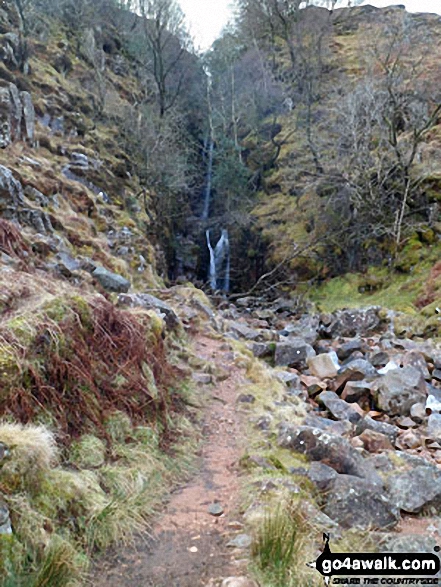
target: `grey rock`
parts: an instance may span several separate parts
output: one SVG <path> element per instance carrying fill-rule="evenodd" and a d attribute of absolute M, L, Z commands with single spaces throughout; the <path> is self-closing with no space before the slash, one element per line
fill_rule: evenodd
<path fill-rule="evenodd" d="M 268 357 L 272 355 L 274 347 L 270 343 L 258 342 L 254 342 L 251 346 L 250 344 L 250 349 L 255 357 L 260 358 Z"/>
<path fill-rule="evenodd" d="M 364 345 L 360 339 L 353 339 L 342 344 L 337 350 L 337 354 L 339 359 L 343 361 L 347 359 L 351 356 L 353 352 L 358 351 L 363 351 Z"/>
<path fill-rule="evenodd" d="M 5 535 L 12 534 L 12 530 L 10 516 L 8 506 L 4 502 L 0 502 L 0 535 Z"/>
<path fill-rule="evenodd" d="M 294 388 L 299 389 L 301 386 L 301 382 L 300 378 L 297 374 L 286 371 L 274 371 L 274 377 L 281 382 L 286 384 L 288 388 Z"/>
<path fill-rule="evenodd" d="M 426 416 L 427 416 L 426 412 L 426 408 L 424 403 L 417 403 L 412 406 L 410 412 L 410 416 L 418 423 L 420 423 L 425 420 Z"/>
<path fill-rule="evenodd" d="M 375 420 L 369 416 L 365 416 L 364 418 L 357 423 L 356 431 L 356 435 L 360 435 L 364 430 L 372 430 L 379 433 L 383 434 L 389 437 L 394 444 L 400 430 L 395 426 L 387 423 Z"/>
<path fill-rule="evenodd" d="M 410 351 L 404 355 L 403 362 L 403 366 L 407 367 L 409 366 L 413 367 L 419 371 L 420 371 L 423 376 L 426 380 L 430 380 L 431 378 L 427 365 L 426 361 L 422 353 L 415 351 Z"/>
<path fill-rule="evenodd" d="M 10 121 L 11 137 L 13 141 L 18 141 L 21 137 L 21 126 L 23 114 L 23 105 L 21 99 L 20 93 L 18 89 L 15 84 L 11 83 L 9 85 L 11 110 L 10 115 Z"/>
<path fill-rule="evenodd" d="M 342 421 L 335 421 L 325 418 L 319 416 L 307 415 L 304 420 L 304 425 L 323 430 L 339 436 L 344 436 L 348 434 L 353 431 L 353 426 L 350 422 L 346 420 Z"/>
<path fill-rule="evenodd" d="M 310 468 L 308 472 L 308 477 L 319 489 L 323 491 L 327 489 L 332 481 L 337 477 L 338 473 L 331 467 L 322 463 L 318 462 L 312 462 Z"/>
<path fill-rule="evenodd" d="M 8 208 L 12 208 L 15 214 L 18 208 L 25 204 L 23 189 L 21 183 L 15 179 L 10 169 L 0 164 L 0 213 Z"/>
<path fill-rule="evenodd" d="M 23 116 L 21 121 L 22 125 L 22 135 L 25 139 L 28 142 L 32 145 L 34 145 L 35 137 L 35 112 L 31 96 L 29 92 L 23 91 L 20 95 L 23 108 Z"/>
<path fill-rule="evenodd" d="M 210 504 L 207 511 L 211 515 L 215 517 L 217 517 L 221 516 L 224 512 L 223 508 L 220 503 L 216 502 L 215 502 L 211 504 Z"/>
<path fill-rule="evenodd" d="M 358 477 L 371 479 L 371 485 L 378 485 L 382 486 L 382 482 L 375 470 L 359 453 L 355 452 L 353 448 L 347 439 L 341 437 L 316 428 L 305 426 L 295 428 L 290 426 L 281 426 L 278 442 L 279 446 L 291 449 L 306 455 L 312 461 L 323 461 L 339 473 L 351 475 Z"/>
<path fill-rule="evenodd" d="M 275 366 L 301 367 L 305 365 L 307 359 L 316 355 L 313 347 L 301 339 L 291 339 L 287 342 L 276 343 L 275 356 Z"/>
<path fill-rule="evenodd" d="M 193 373 L 192 376 L 192 380 L 200 384 L 208 384 L 212 383 L 212 377 L 210 374 L 204 373 Z"/>
<path fill-rule="evenodd" d="M 326 503 L 323 511 L 344 528 L 378 529 L 391 528 L 397 524 L 400 518 L 399 511 L 396 506 L 378 486 L 372 484 L 370 480 L 347 475 L 338 475 L 331 485 L 326 496 Z"/>
<path fill-rule="evenodd" d="M 390 415 L 410 415 L 410 410 L 413 405 L 420 402 L 425 399 L 426 393 L 426 387 L 424 378 L 420 371 L 411 366 L 400 369 L 393 370 L 384 375 L 380 381 L 378 387 L 377 403 L 380 409 L 386 412 Z"/>
<path fill-rule="evenodd" d="M 117 304 L 120 306 L 141 307 L 154 310 L 165 316 L 165 322 L 170 329 L 174 329 L 178 327 L 180 323 L 180 321 L 175 311 L 167 303 L 152 295 L 148 294 L 122 294 L 118 296 Z"/>
<path fill-rule="evenodd" d="M 11 100 L 10 93 L 8 88 L 0 88 L 0 148 L 5 148 L 9 146 L 12 142 L 11 131 Z"/>
<path fill-rule="evenodd" d="M 427 434 L 430 439 L 437 441 L 441 441 L 441 413 L 433 413 L 428 417 L 427 428 Z"/>
<path fill-rule="evenodd" d="M 381 368 L 386 366 L 390 359 L 388 354 L 384 351 L 381 351 L 374 354 L 370 357 L 370 361 L 372 365 L 376 368 Z"/>
<path fill-rule="evenodd" d="M 327 408 L 334 418 L 341 420 L 347 420 L 355 425 L 363 417 L 357 412 L 353 406 L 341 399 L 339 397 L 335 392 L 329 391 L 324 391 L 318 397 L 318 402 L 323 404 Z"/>
<path fill-rule="evenodd" d="M 367 398 L 370 394 L 370 392 L 373 384 L 365 380 L 359 381 L 348 381 L 345 386 L 341 396 L 342 399 L 349 403 L 360 402 L 363 398 Z"/>
<path fill-rule="evenodd" d="M 438 508 L 441 506 L 441 471 L 433 466 L 428 465 L 418 466 L 410 470 L 391 475 L 388 479 L 387 484 L 388 492 L 392 501 L 400 509 L 408 513 L 419 513 L 425 508 L 432 505 Z"/>
<path fill-rule="evenodd" d="M 256 340 L 259 336 L 259 332 L 249 327 L 245 324 L 238 322 L 232 322 L 229 326 L 230 330 L 238 336 L 247 340 Z"/>
<path fill-rule="evenodd" d="M 353 309 L 338 311 L 333 314 L 333 320 L 329 326 L 322 325 L 321 330 L 325 336 L 336 337 L 334 336 L 353 337 L 360 335 L 365 336 L 377 329 L 380 324 L 380 319 L 378 315 L 379 307 L 369 307 L 362 309 Z"/>
<path fill-rule="evenodd" d="M 98 267 L 92 272 L 92 276 L 97 279 L 104 289 L 114 292 L 126 292 L 130 289 L 131 283 L 125 278 L 119 274 L 113 273 L 102 267 Z"/>
<path fill-rule="evenodd" d="M 49 205 L 49 199 L 45 196 L 38 190 L 31 186 L 29 185 L 25 187 L 24 192 L 25 196 L 26 196 L 40 206 L 45 207 Z"/>
<path fill-rule="evenodd" d="M 391 535 L 384 537 L 380 543 L 379 552 L 384 553 L 433 553 L 435 544 L 433 538 L 417 535 L 408 534 L 404 535 L 391 534 Z"/>
<path fill-rule="evenodd" d="M 227 543 L 226 546 L 230 548 L 236 548 L 245 549 L 250 547 L 252 542 L 252 537 L 247 534 L 239 534 Z"/>
<path fill-rule="evenodd" d="M 370 362 L 364 359 L 359 358 L 350 361 L 342 366 L 339 371 L 339 375 L 343 375 L 349 373 L 359 373 L 363 375 L 363 378 L 376 377 L 377 373 L 376 369 L 372 366 Z"/>
<path fill-rule="evenodd" d="M 71 162 L 72 166 L 74 166 L 78 168 L 82 168 L 86 171 L 89 167 L 89 161 L 88 156 L 84 154 L 79 152 L 72 152 L 71 157 Z"/>
<path fill-rule="evenodd" d="M 322 379 L 328 378 L 332 378 L 336 376 L 338 371 L 338 367 L 336 366 L 334 357 L 329 354 L 321 354 L 307 359 L 307 364 L 311 374 Z"/>
<path fill-rule="evenodd" d="M 301 338 L 310 345 L 314 344 L 318 337 L 319 319 L 317 316 L 309 315 L 305 315 L 295 322 L 287 324 L 284 329 L 279 334 L 284 337 L 288 337 Z"/>

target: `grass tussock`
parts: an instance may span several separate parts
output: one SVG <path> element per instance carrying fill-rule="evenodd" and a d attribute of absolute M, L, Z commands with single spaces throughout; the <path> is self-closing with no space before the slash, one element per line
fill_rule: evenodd
<path fill-rule="evenodd" d="M 285 587 L 296 584 L 297 576 L 296 567 L 303 544 L 304 537 L 302 531 L 301 517 L 296 506 L 291 503 L 279 504 L 274 510 L 268 512 L 264 517 L 261 525 L 256 531 L 252 545 L 252 555 L 258 568 L 268 579 L 274 587 Z"/>

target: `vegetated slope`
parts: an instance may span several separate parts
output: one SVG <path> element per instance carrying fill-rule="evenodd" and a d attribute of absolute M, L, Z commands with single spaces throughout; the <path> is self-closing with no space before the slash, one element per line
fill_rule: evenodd
<path fill-rule="evenodd" d="M 188 468 L 197 433 L 193 430 L 194 410 L 188 407 L 189 351 L 185 350 L 186 332 L 172 308 L 153 297 L 137 297 L 127 291 L 163 287 L 168 265 L 160 249 L 170 238 L 169 214 L 180 197 L 181 213 L 185 214 L 187 193 L 180 183 L 174 190 L 158 179 L 168 170 L 146 166 L 156 157 L 166 160 L 164 148 L 170 157 L 192 156 L 183 138 L 196 119 L 189 115 L 184 125 L 177 110 L 159 121 L 154 82 L 126 44 L 124 19 L 129 17 L 105 3 L 97 3 L 88 17 L 78 12 L 79 27 L 43 10 L 44 3 L 26 3 L 26 28 L 14 2 L 7 2 L 0 8 L 0 345 L 0 585 L 82 585 L 91 556 L 115 542 L 130 540 L 134 533 L 145 530 L 149 518 L 171 486 Z M 208 313 L 208 301 L 195 289 L 181 288 L 169 297 L 184 310 L 197 298 L 199 306 L 187 319 L 187 327 Z M 192 56 L 186 55 L 189 71 L 197 78 L 200 72 Z M 175 128 L 177 148 L 171 149 L 170 128 Z M 108 19 L 102 19 L 98 9 L 106 5 Z"/>
<path fill-rule="evenodd" d="M 270 286 L 277 285 L 302 292 L 309 285 L 343 274 L 360 274 L 349 296 L 341 296 L 341 303 L 369 303 L 370 297 L 357 294 L 380 291 L 384 301 L 387 286 L 394 285 L 396 295 L 391 300 L 392 305 L 413 310 L 422 309 L 439 297 L 435 274 L 430 272 L 438 258 L 440 226 L 438 169 L 440 96 L 437 86 L 441 32 L 440 16 L 428 14 L 410 14 L 398 7 L 379 9 L 369 6 L 328 10 L 314 6 L 287 14 L 284 21 L 275 14 L 259 12 L 258 3 L 244 0 L 241 4 L 241 17 L 237 31 L 214 47 L 214 55 L 226 54 L 228 43 L 236 47 L 233 62 L 236 72 L 236 107 L 241 114 L 237 127 L 242 159 L 250 170 L 258 192 L 258 201 L 251 216 L 254 229 L 263 239 L 267 247 L 266 266 L 271 273 Z M 242 102 L 241 83 L 249 83 L 246 75 L 238 76 L 250 60 L 266 74 L 265 87 L 277 99 L 267 102 L 260 113 L 259 126 L 253 128 Z"/>

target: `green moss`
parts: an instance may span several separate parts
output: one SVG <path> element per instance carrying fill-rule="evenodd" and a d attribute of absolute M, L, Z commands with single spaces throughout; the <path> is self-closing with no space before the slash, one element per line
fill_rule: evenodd
<path fill-rule="evenodd" d="M 124 442 L 132 435 L 133 429 L 131 421 L 128 415 L 123 412 L 119 411 L 115 411 L 108 416 L 105 423 L 105 427 L 106 431 L 109 435 L 113 442 Z"/>
<path fill-rule="evenodd" d="M 95 436 L 88 434 L 83 436 L 80 440 L 73 443 L 70 450 L 70 461 L 81 468 L 98 468 L 104 464 L 106 455 L 106 447 L 103 441 Z"/>

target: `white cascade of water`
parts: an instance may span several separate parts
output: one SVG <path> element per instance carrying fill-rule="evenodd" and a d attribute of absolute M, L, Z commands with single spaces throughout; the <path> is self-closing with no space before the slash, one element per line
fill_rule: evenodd
<path fill-rule="evenodd" d="M 207 244 L 210 252 L 210 261 L 209 276 L 210 286 L 213 291 L 218 290 L 225 292 L 229 292 L 230 286 L 230 250 L 228 232 L 226 229 L 222 229 L 221 237 L 213 250 L 210 239 L 210 230 L 206 231 Z"/>
<path fill-rule="evenodd" d="M 202 216 L 202 220 L 207 220 L 209 217 L 211 198 L 212 185 L 213 165 L 213 161 L 214 143 L 212 138 L 210 137 L 208 147 L 208 160 L 206 180 L 204 196 L 204 206 Z"/>

